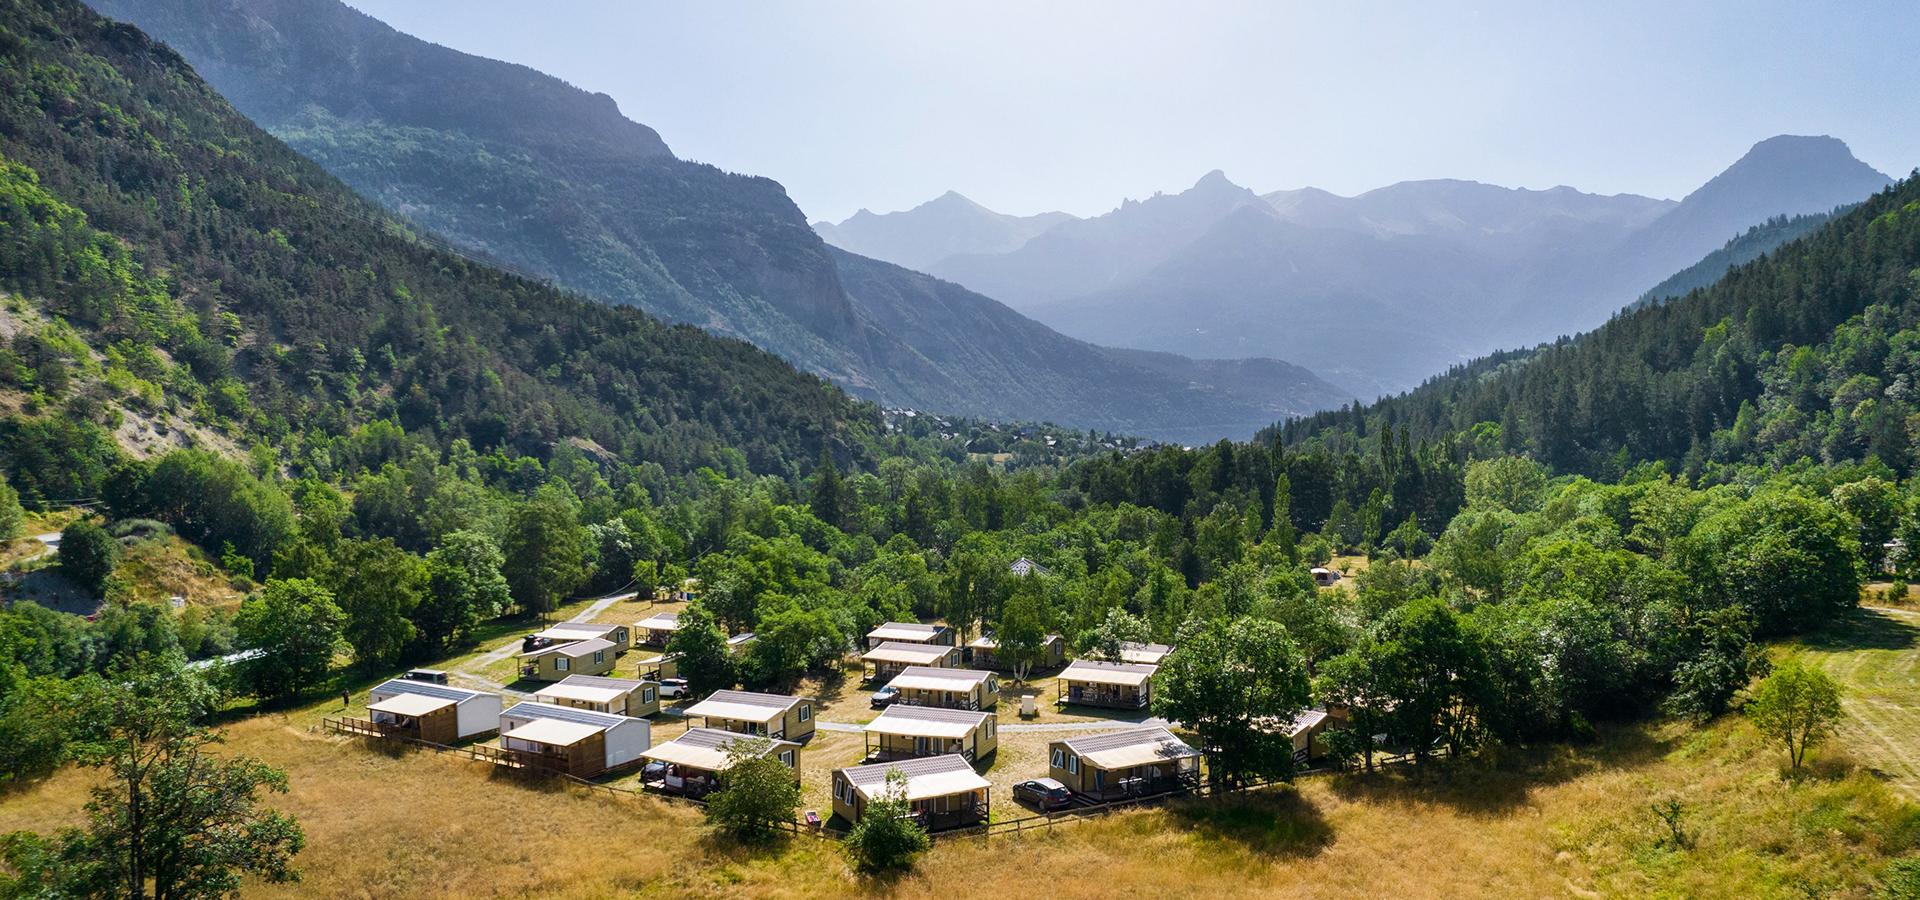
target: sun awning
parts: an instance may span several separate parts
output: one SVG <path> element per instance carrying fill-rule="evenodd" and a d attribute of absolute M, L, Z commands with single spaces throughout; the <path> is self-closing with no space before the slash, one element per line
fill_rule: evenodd
<path fill-rule="evenodd" d="M 890 709 L 866 725 L 865 730 L 871 733 L 913 737 L 933 737 L 953 739 L 963 738 L 978 726 L 978 722 L 924 719 L 905 715 L 894 715 Z"/>
<path fill-rule="evenodd" d="M 934 645 L 908 644 L 889 642 L 863 654 L 862 659 L 869 662 L 882 662 L 915 665 L 924 665 L 941 661 L 951 652 L 950 648 Z"/>
<path fill-rule="evenodd" d="M 635 627 L 641 629 L 655 631 L 664 631 L 678 629 L 678 613 L 661 613 L 649 617 L 637 623 Z"/>
<path fill-rule="evenodd" d="M 601 727 L 582 723 L 542 718 L 533 720 L 502 733 L 502 737 L 554 746 L 570 746 L 602 731 Z"/>
<path fill-rule="evenodd" d="M 368 705 L 370 711 L 382 712 L 394 715 L 414 717 L 422 716 L 444 708 L 454 706 L 456 701 L 452 699 L 428 696 L 411 693 L 402 693 Z"/>
<path fill-rule="evenodd" d="M 543 687 L 535 693 L 535 698 L 553 697 L 584 702 L 611 703 L 630 693 L 628 689 L 605 687 L 596 687 L 578 684 L 557 683 Z"/>
<path fill-rule="evenodd" d="M 1167 762 L 1178 759 L 1198 757 L 1197 751 L 1176 739 L 1163 739 L 1138 743 L 1080 754 L 1083 762 L 1102 769 L 1112 770 L 1150 764 Z"/>
<path fill-rule="evenodd" d="M 913 775 L 908 777 L 906 788 L 906 799 L 910 801 L 947 796 L 990 788 L 991 783 L 969 768 L 957 768 L 950 771 Z M 885 781 L 866 784 L 854 784 L 855 789 L 870 800 L 887 790 Z"/>
<path fill-rule="evenodd" d="M 1059 680 L 1066 681 L 1105 684 L 1138 687 L 1150 681 L 1154 672 L 1153 667 L 1143 666 L 1108 667 L 1084 665 L 1076 662 L 1060 673 Z"/>
<path fill-rule="evenodd" d="M 885 623 L 875 628 L 867 634 L 867 638 L 885 641 L 921 642 L 931 640 L 940 630 L 935 626 L 894 623 Z"/>
<path fill-rule="evenodd" d="M 685 709 L 684 716 L 762 723 L 770 722 L 783 717 L 787 709 L 777 707 L 708 699 Z"/>
<path fill-rule="evenodd" d="M 987 673 L 977 673 L 965 670 L 939 670 L 953 672 L 953 675 L 939 675 L 926 672 L 909 672 L 898 675 L 889 681 L 887 686 L 899 689 L 954 691 L 968 691 L 986 681 Z"/>

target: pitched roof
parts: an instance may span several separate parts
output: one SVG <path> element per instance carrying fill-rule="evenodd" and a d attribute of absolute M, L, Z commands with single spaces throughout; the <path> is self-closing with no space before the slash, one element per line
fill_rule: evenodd
<path fill-rule="evenodd" d="M 730 763 L 726 747 L 734 741 L 769 740 L 768 754 L 800 746 L 792 742 L 759 738 L 718 729 L 695 727 L 669 741 L 655 745 L 641 754 L 646 758 L 708 771 L 722 771 Z"/>
<path fill-rule="evenodd" d="M 983 634 L 968 643 L 967 647 L 975 649 L 996 650 L 999 645 L 997 639 L 991 636 Z M 1049 634 L 1044 637 L 1043 646 L 1063 641 L 1064 637 L 1059 634 Z"/>
<path fill-rule="evenodd" d="M 843 768 L 838 771 L 857 791 L 871 800 L 885 790 L 887 774 L 892 771 L 901 771 L 907 778 L 907 800 L 916 800 L 990 788 L 990 783 L 975 772 L 970 763 L 958 754 L 941 755 Z"/>
<path fill-rule="evenodd" d="M 644 686 L 648 683 L 640 680 L 583 675 L 572 675 L 562 681 L 545 686 L 534 692 L 535 697 L 557 697 L 594 702 L 609 703 Z"/>
<path fill-rule="evenodd" d="M 731 690 L 720 690 L 712 693 L 707 698 L 685 710 L 685 715 L 707 718 L 716 718 L 755 722 L 769 722 L 784 715 L 785 711 L 801 702 L 801 698 L 790 696 Z"/>
<path fill-rule="evenodd" d="M 865 726 L 865 730 L 871 733 L 921 737 L 963 738 L 994 714 L 985 712 L 913 706 L 893 705 Z"/>
<path fill-rule="evenodd" d="M 867 634 L 868 640 L 877 639 L 884 641 L 923 642 L 932 639 L 946 630 L 944 625 L 931 624 L 887 622 L 878 626 Z"/>
<path fill-rule="evenodd" d="M 1163 727 L 1147 727 L 1067 739 L 1061 742 L 1085 763 L 1104 769 L 1117 769 L 1171 760 L 1198 757 L 1199 753 Z"/>
<path fill-rule="evenodd" d="M 580 640 L 608 635 L 627 626 L 614 624 L 583 622 L 563 622 L 550 625 L 534 636 L 561 640 Z"/>
<path fill-rule="evenodd" d="M 604 730 L 628 723 L 645 721 L 625 716 L 545 703 L 537 701 L 523 701 L 504 711 L 501 715 L 502 719 L 551 719 L 589 726 L 599 730 Z"/>
<path fill-rule="evenodd" d="M 1141 664 L 1157 664 L 1175 649 L 1172 645 L 1166 644 L 1131 642 L 1120 642 L 1122 662 Z"/>
<path fill-rule="evenodd" d="M 1115 663 L 1091 660 L 1075 660 L 1060 672 L 1058 678 L 1063 681 L 1073 681 L 1130 686 L 1139 686 L 1148 682 L 1157 670 L 1157 666 L 1126 663 Z"/>
<path fill-rule="evenodd" d="M 887 641 L 861 655 L 864 661 L 916 664 L 936 662 L 947 657 L 954 649 L 941 645 Z"/>
<path fill-rule="evenodd" d="M 556 644 L 523 652 L 519 655 L 526 659 L 554 653 L 572 658 L 580 658 L 594 652 L 614 649 L 618 646 L 610 641 L 599 638 Z"/>
<path fill-rule="evenodd" d="M 966 691 L 995 677 L 992 673 L 978 670 L 920 666 L 908 666 L 888 682 L 888 686 L 901 689 L 939 690 L 948 691 Z"/>
<path fill-rule="evenodd" d="M 636 628 L 651 630 L 674 630 L 679 627 L 678 622 L 680 615 L 679 611 L 658 612 L 635 624 Z"/>
<path fill-rule="evenodd" d="M 400 693 L 415 694 L 461 702 L 475 697 L 484 696 L 485 692 L 427 682 L 402 679 L 391 679 L 373 688 L 370 693 L 374 695 L 388 695 Z"/>

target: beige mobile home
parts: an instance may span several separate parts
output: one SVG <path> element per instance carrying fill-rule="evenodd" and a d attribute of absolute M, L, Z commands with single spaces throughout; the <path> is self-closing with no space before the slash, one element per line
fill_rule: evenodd
<path fill-rule="evenodd" d="M 1062 670 L 1058 677 L 1059 701 L 1071 704 L 1126 709 L 1143 709 L 1150 705 L 1152 678 L 1157 666 L 1082 660 L 1077 660 Z"/>
<path fill-rule="evenodd" d="M 393 734 L 438 744 L 449 744 L 489 732 L 497 728 L 502 701 L 499 695 L 415 680 L 393 679 L 378 685 L 369 692 L 368 719 L 385 734 Z"/>
<path fill-rule="evenodd" d="M 650 726 L 648 720 L 537 702 L 521 702 L 499 715 L 500 745 L 524 765 L 584 777 L 639 763 L 650 744 Z"/>
<path fill-rule="evenodd" d="M 973 710 L 990 709 L 997 705 L 1000 684 L 994 673 L 968 669 L 910 666 L 888 681 L 886 685 L 900 692 L 897 703 L 903 705 Z"/>
<path fill-rule="evenodd" d="M 664 648 L 672 634 L 678 630 L 680 613 L 676 612 L 659 612 L 635 624 L 633 628 L 636 642 L 640 645 L 659 648 Z"/>
<path fill-rule="evenodd" d="M 863 654 L 862 661 L 868 679 L 884 681 L 911 667 L 951 667 L 957 665 L 960 653 L 957 648 L 942 645 L 893 642 L 885 642 Z"/>
<path fill-rule="evenodd" d="M 1134 664 L 1158 666 L 1175 649 L 1172 645 L 1164 644 L 1129 642 L 1122 642 L 1120 646 L 1121 652 L 1121 662 Z"/>
<path fill-rule="evenodd" d="M 815 730 L 812 700 L 798 697 L 721 689 L 684 711 L 686 716 L 702 718 L 705 727 L 740 734 L 747 734 L 789 741 L 804 741 L 812 736 Z"/>
<path fill-rule="evenodd" d="M 1076 793 L 1100 801 L 1147 796 L 1198 787 L 1200 754 L 1163 727 L 1148 727 L 1055 741 L 1050 744 L 1049 775 Z"/>
<path fill-rule="evenodd" d="M 866 645 L 869 650 L 887 643 L 929 644 L 947 646 L 953 646 L 955 642 L 954 635 L 945 625 L 889 622 L 876 627 L 866 635 Z"/>
<path fill-rule="evenodd" d="M 559 681 L 576 674 L 599 675 L 612 671 L 616 662 L 617 648 L 611 641 L 597 638 L 569 643 L 557 644 L 521 652 L 520 677 L 545 681 Z"/>
<path fill-rule="evenodd" d="M 645 758 L 665 764 L 665 771 L 656 776 L 649 774 L 646 786 L 672 793 L 695 797 L 703 796 L 718 787 L 718 775 L 731 764 L 730 752 L 738 742 L 755 740 L 752 736 L 710 728 L 693 727 L 674 739 L 652 747 L 644 754 Z M 767 740 L 765 754 L 775 758 L 792 770 L 798 783 L 800 745 L 787 741 Z"/>
<path fill-rule="evenodd" d="M 991 712 L 898 705 L 893 705 L 864 727 L 867 757 L 881 761 L 949 754 L 957 754 L 971 761 L 984 758 L 997 750 L 997 716 Z"/>
<path fill-rule="evenodd" d="M 659 684 L 653 681 L 585 675 L 572 675 L 557 683 L 542 688 L 534 693 L 535 700 L 549 704 L 579 708 L 600 712 L 639 717 L 654 715 L 660 711 Z"/>
<path fill-rule="evenodd" d="M 885 793 L 889 772 L 899 772 L 905 776 L 905 798 L 912 808 L 913 816 L 923 827 L 933 831 L 974 825 L 988 821 L 990 783 L 975 772 L 968 760 L 956 754 L 840 768 L 833 772 L 833 812 L 849 823 L 858 821 L 869 803 Z"/>
<path fill-rule="evenodd" d="M 1005 671 L 1012 669 L 1014 665 L 998 657 L 999 643 L 992 637 L 982 636 L 970 642 L 966 648 L 966 662 L 975 668 Z M 1063 635 L 1051 634 L 1044 639 L 1040 658 L 1033 665 L 1034 670 L 1042 670 L 1063 666 L 1066 660 L 1066 644 Z"/>

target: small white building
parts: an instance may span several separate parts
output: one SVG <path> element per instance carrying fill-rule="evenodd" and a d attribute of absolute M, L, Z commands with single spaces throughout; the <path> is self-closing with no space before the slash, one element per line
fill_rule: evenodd
<path fill-rule="evenodd" d="M 409 728 L 421 732 L 412 736 L 437 743 L 445 743 L 486 733 L 498 727 L 503 702 L 499 695 L 428 682 L 393 678 L 370 690 L 368 710 L 372 723 L 403 730 Z"/>

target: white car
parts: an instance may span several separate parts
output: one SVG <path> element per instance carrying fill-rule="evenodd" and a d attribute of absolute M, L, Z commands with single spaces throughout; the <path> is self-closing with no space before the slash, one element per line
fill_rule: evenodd
<path fill-rule="evenodd" d="M 688 689 L 688 682 L 681 678 L 665 678 L 660 681 L 659 695 L 663 698 L 672 698 L 684 695 Z"/>

